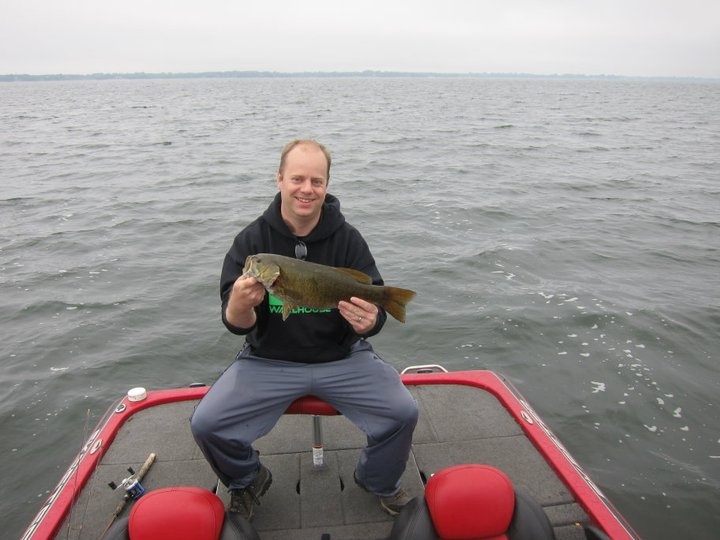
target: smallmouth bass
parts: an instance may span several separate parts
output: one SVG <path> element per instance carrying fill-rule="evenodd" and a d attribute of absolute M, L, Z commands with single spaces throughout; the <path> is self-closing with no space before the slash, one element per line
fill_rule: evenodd
<path fill-rule="evenodd" d="M 398 321 L 405 322 L 405 306 L 415 295 L 415 291 L 394 287 L 373 285 L 371 277 L 355 269 L 337 268 L 274 254 L 261 253 L 247 257 L 242 274 L 255 278 L 271 293 L 283 301 L 283 320 L 287 319 L 293 309 L 300 307 L 319 309 L 336 308 L 341 300 L 350 301 L 350 297 L 356 297 L 381 306 Z"/>

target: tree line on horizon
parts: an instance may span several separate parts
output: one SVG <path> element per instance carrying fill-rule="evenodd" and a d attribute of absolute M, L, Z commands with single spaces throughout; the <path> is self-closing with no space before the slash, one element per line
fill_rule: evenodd
<path fill-rule="evenodd" d="M 679 77 L 631 77 L 615 75 L 557 74 L 507 73 L 458 73 L 383 71 L 367 70 L 355 72 L 291 72 L 257 71 L 188 72 L 169 72 L 151 73 L 145 72 L 123 73 L 57 74 L 32 75 L 28 74 L 0 74 L 0 82 L 33 81 L 66 81 L 140 79 L 177 79 L 200 78 L 314 78 L 367 77 L 392 78 L 432 77 L 441 78 L 522 78 L 551 79 L 555 78 L 570 79 L 628 79 L 632 78 L 675 79 Z M 679 79 L 689 79 L 684 76 Z"/>

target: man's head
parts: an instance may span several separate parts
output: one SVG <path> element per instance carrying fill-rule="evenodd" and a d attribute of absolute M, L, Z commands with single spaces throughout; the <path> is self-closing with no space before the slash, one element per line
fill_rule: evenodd
<path fill-rule="evenodd" d="M 327 163 L 326 179 L 329 183 L 331 161 L 332 161 L 330 153 L 326 147 L 319 142 L 309 139 L 297 139 L 285 145 L 282 151 L 278 173 L 281 175 L 285 166 L 288 153 L 298 146 L 303 145 L 315 147 L 321 151 L 324 155 Z"/>
<path fill-rule="evenodd" d="M 284 220 L 296 235 L 301 236 L 309 233 L 319 220 L 327 189 L 331 159 L 328 151 L 323 145 L 311 140 L 296 140 L 285 146 L 282 153 L 280 165 L 277 175 L 277 182 L 281 197 L 281 213 Z"/>

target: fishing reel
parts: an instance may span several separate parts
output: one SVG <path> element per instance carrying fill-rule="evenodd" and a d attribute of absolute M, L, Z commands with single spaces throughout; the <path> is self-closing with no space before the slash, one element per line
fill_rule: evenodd
<path fill-rule="evenodd" d="M 127 469 L 131 476 L 123 479 L 119 485 L 111 481 L 108 484 L 111 489 L 116 490 L 121 488 L 125 490 L 125 499 L 135 500 L 139 499 L 146 491 L 140 482 L 139 475 L 134 471 L 132 467 L 130 467 Z"/>

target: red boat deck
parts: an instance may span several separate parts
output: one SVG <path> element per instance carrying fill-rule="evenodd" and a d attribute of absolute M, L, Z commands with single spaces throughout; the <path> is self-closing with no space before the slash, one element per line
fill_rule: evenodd
<path fill-rule="evenodd" d="M 455 464 L 474 463 L 489 464 L 504 471 L 517 487 L 534 497 L 544 508 L 559 540 L 586 539 L 584 525 L 593 525 L 612 539 L 638 538 L 531 409 L 510 385 L 489 371 L 402 375 L 420 405 L 420 419 L 414 435 L 413 449 L 402 484 L 411 495 L 422 495 L 424 481 L 437 471 Z M 128 475 L 128 466 L 138 470 L 152 452 L 157 458 L 142 482 L 147 490 L 180 485 L 213 488 L 217 480 L 193 441 L 188 425 L 195 403 L 205 394 L 206 387 L 151 392 L 143 402 L 121 401 L 90 439 L 78 461 L 74 463 L 23 538 L 98 539 L 109 524 L 122 496 L 108 487 L 108 482 L 119 482 Z M 366 436 L 342 416 L 335 415 L 322 418 L 326 465 L 320 469 L 313 468 L 311 448 L 313 433 L 311 416 L 285 415 L 271 433 L 256 443 L 264 462 L 273 472 L 273 484 L 257 508 L 253 523 L 263 540 L 298 539 L 319 539 L 324 532 L 338 539 L 387 537 L 394 521 L 380 510 L 375 498 L 355 485 L 352 474 Z M 311 412 L 330 413 L 327 407 Z"/>

